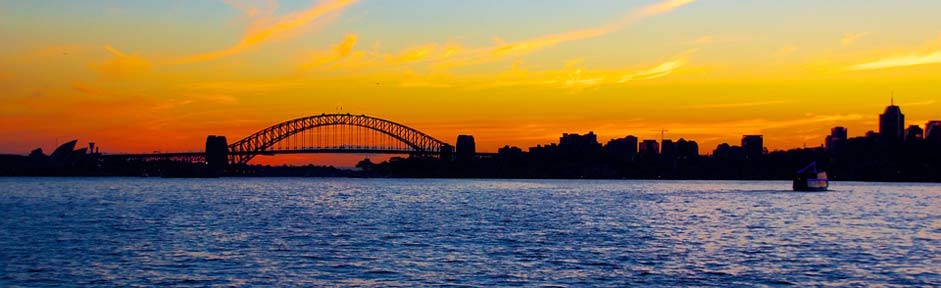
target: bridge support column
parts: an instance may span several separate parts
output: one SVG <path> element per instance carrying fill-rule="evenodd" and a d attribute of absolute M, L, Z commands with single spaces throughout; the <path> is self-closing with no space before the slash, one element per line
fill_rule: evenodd
<path fill-rule="evenodd" d="M 221 176 L 224 172 L 228 163 L 228 144 L 225 136 L 211 135 L 207 137 L 205 148 L 205 157 L 209 175 L 214 176 Z"/>

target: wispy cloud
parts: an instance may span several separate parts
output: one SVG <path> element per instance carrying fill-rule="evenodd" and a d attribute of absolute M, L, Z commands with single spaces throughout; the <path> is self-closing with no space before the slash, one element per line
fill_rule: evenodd
<path fill-rule="evenodd" d="M 519 54 L 528 53 L 543 48 L 557 45 L 561 43 L 584 39 L 592 38 L 604 35 L 616 31 L 603 28 L 594 28 L 592 29 L 580 30 L 547 35 L 499 46 L 492 50 L 492 56 L 500 56 L 512 54 Z"/>
<path fill-rule="evenodd" d="M 605 85 L 616 85 L 633 81 L 650 80 L 665 77 L 674 73 L 687 64 L 687 58 L 696 50 L 689 50 L 651 67 L 634 70 L 627 69 L 621 70 L 591 70 L 581 67 L 575 67 L 579 64 L 577 60 L 569 61 L 564 69 L 552 70 L 529 71 L 520 68 L 518 63 L 514 63 L 512 70 L 505 73 L 490 76 L 482 75 L 461 77 L 457 79 L 468 88 L 476 90 L 483 89 L 513 87 L 543 87 L 553 89 L 568 89 L 573 92 Z"/>
<path fill-rule="evenodd" d="M 287 36 L 299 29 L 312 22 L 326 19 L 356 2 L 356 0 L 327 0 L 308 9 L 289 14 L 272 21 L 265 19 L 252 23 L 239 42 L 228 48 L 195 55 L 182 58 L 177 62 L 184 63 L 190 63 L 207 61 L 234 55 L 267 42 Z"/>
<path fill-rule="evenodd" d="M 667 76 L 686 64 L 688 55 L 696 51 L 697 50 L 690 50 L 679 55 L 670 60 L 648 69 L 633 72 L 622 76 L 618 82 L 621 83 L 637 80 L 646 80 L 659 78 Z"/>
<path fill-rule="evenodd" d="M 798 127 L 823 123 L 834 123 L 844 121 L 857 121 L 865 118 L 859 114 L 837 114 L 835 115 L 814 115 L 806 117 L 791 119 L 770 120 L 761 118 L 741 120 L 725 122 L 705 123 L 672 123 L 663 126 L 668 127 L 676 127 L 669 129 L 673 133 L 689 135 L 694 134 L 706 134 L 732 136 L 751 133 L 761 133 L 768 130 L 785 128 Z"/>
<path fill-rule="evenodd" d="M 254 82 L 242 81 L 221 81 L 217 82 L 207 82 L 191 83 L 179 86 L 180 90 L 192 91 L 224 93 L 247 92 L 262 92 L 275 90 L 279 89 L 295 87 L 303 85 L 303 82 L 281 81 L 258 81 Z"/>
<path fill-rule="evenodd" d="M 358 40 L 358 36 L 355 34 L 348 34 L 342 41 L 336 44 L 330 49 L 326 51 L 320 51 L 316 52 L 311 56 L 311 60 L 303 65 L 305 67 L 319 66 L 345 58 L 352 54 L 355 46 Z"/>
<path fill-rule="evenodd" d="M 864 70 L 872 70 L 893 68 L 902 67 L 931 64 L 937 64 L 941 63 L 941 50 L 925 54 L 913 54 L 887 57 L 860 64 L 852 65 L 845 69 L 855 71 Z"/>
<path fill-rule="evenodd" d="M 683 106 L 682 109 L 708 109 L 731 108 L 740 108 L 753 107 L 774 105 L 781 104 L 790 103 L 794 101 L 788 100 L 771 100 L 769 101 L 741 102 L 731 103 L 708 104 L 700 105 Z"/>
<path fill-rule="evenodd" d="M 338 45 L 330 50 L 314 52 L 314 57 L 307 56 L 300 66 L 301 71 L 335 61 L 335 65 L 329 65 L 330 69 L 378 69 L 403 68 L 407 65 L 422 63 L 427 64 L 429 69 L 436 71 L 444 71 L 451 68 L 484 64 L 506 59 L 512 56 L 522 56 L 546 48 L 572 41 L 603 36 L 623 29 L 637 21 L 674 10 L 695 1 L 693 0 L 662 0 L 662 1 L 630 11 L 620 18 L 603 26 L 585 29 L 555 33 L 539 36 L 525 40 L 507 43 L 498 39 L 496 45 L 477 48 L 468 48 L 455 43 L 441 44 L 427 44 L 415 45 L 393 53 L 384 53 L 377 51 L 356 50 L 348 52 L 339 52 L 340 48 L 348 46 Z M 353 41 L 345 41 L 352 48 Z M 670 66 L 660 68 L 669 70 Z"/>
<path fill-rule="evenodd" d="M 859 33 L 852 33 L 844 34 L 840 41 L 842 46 L 846 47 L 847 46 L 851 45 L 858 40 L 869 35 L 869 33 L 867 32 L 863 32 Z"/>
<path fill-rule="evenodd" d="M 400 64 L 404 63 L 415 62 L 424 60 L 428 58 L 434 54 L 438 48 L 438 45 L 432 44 L 428 44 L 410 48 L 403 51 L 397 55 L 391 56 L 387 56 L 387 62 L 395 64 Z"/>
<path fill-rule="evenodd" d="M 451 57 L 446 57 L 439 59 L 435 66 L 440 67 L 455 67 L 484 64 L 500 60 L 510 56 L 521 56 L 550 47 L 569 42 L 599 37 L 625 29 L 634 23 L 647 18 L 669 12 L 694 2 L 694 0 L 665 0 L 630 11 L 620 18 L 602 26 L 570 31 L 549 34 L 514 42 L 504 43 L 501 39 L 496 46 L 465 51 L 465 53 L 456 53 Z"/>
<path fill-rule="evenodd" d="M 128 55 L 109 45 L 105 45 L 103 48 L 114 56 L 103 63 L 93 66 L 93 68 L 106 78 L 113 79 L 125 79 L 144 73 L 152 68 L 152 63 L 143 58 L 138 56 Z"/>
<path fill-rule="evenodd" d="M 580 30 L 551 34 L 516 42 L 502 45 L 492 49 L 491 54 L 495 56 L 500 56 L 514 54 L 523 54 L 567 42 L 598 37 L 622 30 L 636 22 L 643 19 L 672 11 L 693 2 L 693 0 L 666 0 L 640 8 L 630 12 L 621 18 L 604 26 Z"/>

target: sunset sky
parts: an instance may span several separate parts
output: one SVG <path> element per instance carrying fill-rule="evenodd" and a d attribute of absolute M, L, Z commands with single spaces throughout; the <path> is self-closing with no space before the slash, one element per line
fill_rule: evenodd
<path fill-rule="evenodd" d="M 877 129 L 878 117 L 894 91 L 895 101 L 906 115 L 906 126 L 941 118 L 941 1 L 804 1 L 667 0 L 663 1 L 444 1 L 440 0 L 280 1 L 209 0 L 195 1 L 0 1 L 0 153 L 24 154 L 39 146 L 50 152 L 56 142 L 74 139 L 98 142 L 104 152 L 200 151 L 208 134 L 222 134 L 234 141 L 280 121 L 315 114 L 339 112 L 370 115 L 403 123 L 452 144 L 458 134 L 474 134 L 480 151 L 494 151 L 506 144 L 523 147 L 555 142 L 563 132 L 596 132 L 602 142 L 631 134 L 643 139 L 659 139 L 662 128 L 667 138 L 697 140 L 704 154 L 721 142 L 738 143 L 742 134 L 763 134 L 769 150 L 821 145 L 831 126 L 847 126 L 851 137 Z"/>

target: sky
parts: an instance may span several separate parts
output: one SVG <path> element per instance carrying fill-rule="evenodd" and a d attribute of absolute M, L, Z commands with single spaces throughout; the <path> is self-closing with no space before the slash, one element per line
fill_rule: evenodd
<path fill-rule="evenodd" d="M 721 142 L 738 144 L 743 134 L 762 134 L 769 150 L 820 146 L 832 126 L 847 126 L 851 138 L 878 129 L 878 117 L 892 97 L 906 115 L 906 125 L 921 125 L 941 115 L 941 8 L 941 1 L 796 0 L 782 1 L 685 0 L 614 1 L 610 0 L 558 1 L 322 0 L 14 1 L 0 1 L 0 153 L 24 154 L 37 147 L 50 151 L 65 140 L 95 141 L 104 152 L 201 151 L 206 135 L 225 135 L 232 142 L 278 122 L 304 116 L 338 112 L 369 115 L 402 123 L 452 144 L 458 134 L 474 134 L 479 151 L 493 151 L 505 145 L 528 147 L 557 141 L 561 133 L 596 133 L 602 142 L 631 134 L 643 139 L 678 138 L 697 140 L 704 155 Z M 333 161 L 313 156 L 272 161 Z"/>

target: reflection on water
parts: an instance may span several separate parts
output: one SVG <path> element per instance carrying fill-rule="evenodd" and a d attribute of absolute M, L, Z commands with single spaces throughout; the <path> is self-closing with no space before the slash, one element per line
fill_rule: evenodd
<path fill-rule="evenodd" d="M 118 179 L 0 178 L 0 286 L 90 285 L 113 286 L 142 285 L 272 285 L 409 286 L 463 284 L 484 286 L 505 285 L 621 286 L 626 285 L 869 285 L 875 284 L 935 286 L 941 283 L 941 184 L 832 183 L 837 191 L 821 193 L 793 193 L 788 182 L 461 180 L 294 179 Z"/>

